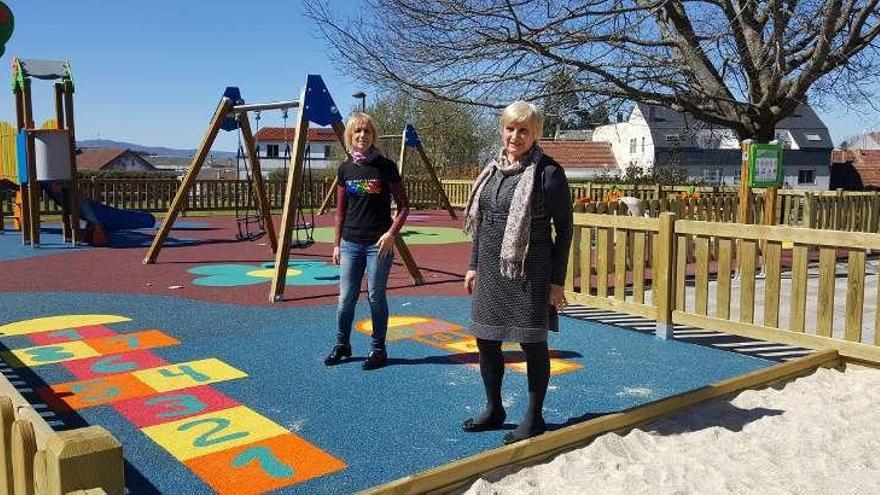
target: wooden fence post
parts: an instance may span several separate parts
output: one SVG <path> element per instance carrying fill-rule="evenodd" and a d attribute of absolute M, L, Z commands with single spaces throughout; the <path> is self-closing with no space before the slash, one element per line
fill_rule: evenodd
<path fill-rule="evenodd" d="M 659 226 L 658 245 L 656 249 L 656 265 L 652 268 L 653 274 L 652 289 L 657 321 L 655 335 L 664 340 L 673 338 L 673 330 L 672 313 L 674 301 L 674 292 L 675 282 L 673 278 L 673 267 L 675 263 L 674 231 L 676 215 L 669 212 L 664 212 L 659 215 Z"/>
<path fill-rule="evenodd" d="M 91 426 L 74 430 L 64 431 L 49 439 L 46 445 L 46 460 L 47 486 L 50 493 L 65 494 L 72 491 L 95 488 L 101 488 L 109 495 L 123 495 L 125 490 L 124 485 L 124 465 L 121 444 L 103 428 L 98 426 Z"/>

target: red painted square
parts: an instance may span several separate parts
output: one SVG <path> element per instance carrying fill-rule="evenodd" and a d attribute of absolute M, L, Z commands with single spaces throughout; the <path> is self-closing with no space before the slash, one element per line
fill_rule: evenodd
<path fill-rule="evenodd" d="M 88 407 L 116 402 L 127 399 L 155 394 L 155 390 L 129 374 L 125 373 L 90 380 L 69 382 L 51 385 L 49 388 L 37 390 L 50 407 L 57 411 L 63 409 L 64 405 L 73 409 L 80 409 Z"/>
<path fill-rule="evenodd" d="M 63 363 L 64 367 L 68 369 L 78 380 L 85 380 L 115 374 L 123 373 L 166 365 L 167 361 L 146 350 L 137 350 L 115 354 L 86 358 Z"/>
<path fill-rule="evenodd" d="M 97 325 L 93 326 L 86 326 L 62 330 L 55 330 L 29 334 L 28 337 L 35 345 L 47 345 L 86 339 L 91 338 L 106 337 L 116 335 L 116 331 L 104 325 Z"/>
<path fill-rule="evenodd" d="M 238 495 L 259 494 L 300 483 L 307 480 L 342 470 L 346 467 L 345 463 L 305 440 L 293 434 L 286 434 L 257 442 L 189 460 L 184 463 L 204 481 L 220 494 L 234 494 Z"/>
<path fill-rule="evenodd" d="M 201 386 L 181 390 L 120 401 L 113 406 L 132 423 L 139 428 L 143 428 L 155 425 L 178 420 L 193 416 L 238 406 L 239 403 L 221 393 L 210 386 Z"/>

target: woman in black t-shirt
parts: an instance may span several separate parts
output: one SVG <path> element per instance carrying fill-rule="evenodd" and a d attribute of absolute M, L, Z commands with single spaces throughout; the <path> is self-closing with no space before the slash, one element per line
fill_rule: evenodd
<path fill-rule="evenodd" d="M 348 120 L 345 130 L 345 140 L 352 156 L 340 165 L 337 177 L 337 200 L 333 262 L 340 265 L 340 292 L 337 313 L 337 343 L 324 361 L 327 366 L 338 364 L 352 355 L 350 339 L 355 307 L 363 278 L 366 271 L 372 322 L 372 349 L 363 364 L 365 371 L 385 366 L 387 359 L 385 340 L 389 312 L 385 293 L 389 273 L 392 265 L 394 240 L 404 223 L 409 211 L 408 201 L 396 163 L 381 155 L 375 146 L 378 135 L 372 119 L 366 113 L 355 113 Z M 391 196 L 398 206 L 395 218 L 391 217 Z"/>

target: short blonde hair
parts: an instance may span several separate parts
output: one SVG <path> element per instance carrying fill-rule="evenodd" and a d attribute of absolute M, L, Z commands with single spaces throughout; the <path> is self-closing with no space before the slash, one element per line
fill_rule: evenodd
<path fill-rule="evenodd" d="M 349 150 L 354 149 L 352 144 L 355 131 L 358 126 L 366 125 L 372 132 L 374 141 L 373 144 L 374 146 L 378 145 L 379 135 L 373 119 L 368 114 L 361 112 L 354 112 L 349 118 L 345 126 L 344 137 L 346 148 Z"/>
<path fill-rule="evenodd" d="M 536 140 L 541 137 L 544 117 L 539 108 L 534 104 L 521 100 L 519 100 L 507 106 L 502 112 L 500 118 L 500 130 L 502 131 L 507 126 L 512 123 L 521 124 L 526 123 L 530 128 Z"/>

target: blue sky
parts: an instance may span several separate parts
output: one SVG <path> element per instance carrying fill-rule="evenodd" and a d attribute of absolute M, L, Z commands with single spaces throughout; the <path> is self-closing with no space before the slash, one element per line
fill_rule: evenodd
<path fill-rule="evenodd" d="M 374 92 L 338 71 L 327 56 L 322 41 L 316 38 L 298 0 L 214 1 L 150 0 L 4 0 L 17 18 L 15 31 L 0 61 L 0 85 L 8 86 L 12 57 L 71 60 L 76 82 L 77 139 L 105 138 L 155 146 L 196 148 L 225 86 L 238 85 L 246 101 L 257 102 L 297 98 L 308 73 L 321 74 L 344 114 L 357 104 L 350 94 L 360 88 L 375 97 Z M 880 129 L 880 113 L 870 110 L 860 113 L 837 113 L 828 109 L 816 109 L 829 128 L 836 143 L 865 129 Z M 35 112 L 38 118 L 47 118 L 53 114 L 51 85 L 39 80 L 34 85 Z M 0 120 L 14 120 L 13 99 L 8 90 L 0 93 Z M 220 133 L 215 149 L 234 150 L 236 141 L 235 133 Z M 261 125 L 281 125 L 280 114 L 265 114 Z M 332 0 L 335 7 L 357 6 L 357 1 Z"/>

